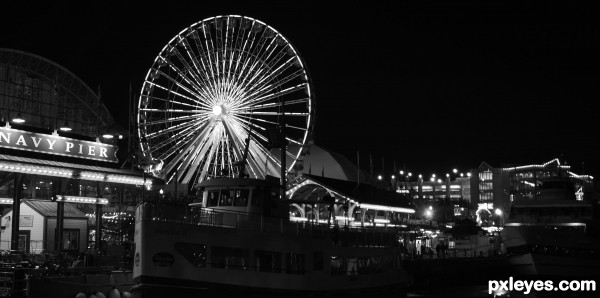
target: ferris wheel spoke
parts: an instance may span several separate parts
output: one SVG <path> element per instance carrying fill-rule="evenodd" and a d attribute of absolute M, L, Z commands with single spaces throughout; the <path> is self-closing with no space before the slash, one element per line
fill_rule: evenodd
<path fill-rule="evenodd" d="M 166 139 L 160 144 L 149 150 L 151 154 L 163 148 L 168 146 L 168 149 L 164 152 L 156 156 L 160 159 L 165 159 L 169 158 L 172 154 L 176 152 L 185 146 L 186 146 L 187 142 L 191 140 L 194 132 L 188 129 L 184 129 L 177 134 L 172 137 Z M 174 146 L 170 144 L 175 143 Z M 184 133 L 188 133 L 185 136 Z"/>
<path fill-rule="evenodd" d="M 272 61 L 265 63 L 265 67 L 271 71 L 267 72 L 257 73 L 245 83 L 250 90 L 254 89 L 249 85 L 253 83 L 255 88 L 259 88 L 265 84 L 271 81 L 271 79 L 268 80 L 266 79 L 275 77 L 295 63 L 294 57 L 289 59 L 281 65 L 276 67 L 277 62 L 286 55 L 283 49 L 280 49 L 280 51 L 276 58 L 278 61 Z M 262 63 L 262 59 L 258 61 L 255 61 L 253 67 L 258 66 L 259 63 Z"/>
<path fill-rule="evenodd" d="M 295 147 L 303 148 L 312 129 L 314 106 L 306 72 L 297 53 L 284 37 L 273 28 L 257 20 L 241 16 L 228 15 L 209 18 L 194 24 L 175 35 L 160 52 L 146 76 L 138 104 L 138 133 L 147 143 L 141 147 L 145 156 L 164 161 L 163 171 L 155 173 L 167 181 L 175 180 L 180 183 L 197 183 L 209 178 L 221 176 L 233 177 L 240 174 L 235 164 L 240 162 L 248 147 L 245 170 L 249 177 L 263 178 L 267 175 L 279 176 L 281 163 L 266 147 L 269 142 L 269 128 L 280 125 L 281 117 L 287 116 L 285 139 L 292 145 L 285 153 L 293 159 L 287 170 L 291 170 L 296 160 L 301 159 L 302 152 Z"/>
<path fill-rule="evenodd" d="M 259 96 L 272 91 L 285 85 L 293 80 L 298 78 L 302 78 L 304 74 L 302 70 L 300 69 L 280 79 L 275 83 L 277 84 L 268 84 L 270 85 L 265 84 L 261 85 L 260 89 L 256 90 L 251 94 L 250 93 L 249 97 L 255 96 Z"/>
<path fill-rule="evenodd" d="M 185 122 L 189 125 L 196 124 L 199 122 L 205 121 L 208 119 L 208 115 L 197 114 L 192 115 L 184 116 L 177 117 L 165 118 L 156 117 L 160 120 L 148 120 L 148 118 L 155 119 L 151 117 L 147 117 L 147 119 L 144 123 L 140 123 L 140 126 L 145 127 L 151 127 L 173 123 L 182 121 L 186 121 L 190 120 L 190 122 Z M 175 126 L 180 125 L 179 123 Z"/>
<path fill-rule="evenodd" d="M 203 23 L 201 27 L 202 28 L 201 30 L 204 36 L 204 41 L 206 49 L 208 60 L 208 66 L 210 67 L 211 77 L 216 78 L 218 77 L 218 70 L 214 68 L 215 63 L 219 63 L 217 62 L 216 61 L 216 57 L 213 55 L 216 55 L 213 43 L 212 35 L 210 31 L 210 24 L 205 24 Z"/>
<path fill-rule="evenodd" d="M 194 152 L 188 155 L 186 159 L 181 163 L 180 167 L 183 167 L 183 178 L 182 183 L 188 183 L 193 175 L 196 173 L 197 169 L 201 163 L 205 158 L 207 152 L 210 148 L 210 134 L 202 136 L 200 145 L 194 148 Z"/>
<path fill-rule="evenodd" d="M 169 100 L 159 97 L 147 95 L 143 95 L 141 96 L 143 99 L 146 98 L 149 100 L 153 100 L 171 104 L 176 105 L 180 105 L 190 107 L 196 107 L 196 105 L 180 101 L 174 100 Z"/>
<path fill-rule="evenodd" d="M 191 141 L 187 143 L 185 147 L 181 149 L 181 153 L 174 157 L 170 163 L 165 167 L 165 172 L 168 173 L 172 171 L 175 167 L 179 165 L 180 161 L 185 157 L 187 158 L 192 149 L 197 144 L 201 143 L 203 139 L 205 139 L 207 134 L 210 132 L 210 128 L 205 124 L 205 129 L 196 135 Z M 174 149 L 170 149 L 174 152 L 181 148 L 176 148 Z"/>
<path fill-rule="evenodd" d="M 309 102 L 310 98 L 301 98 L 299 99 L 291 100 L 287 100 L 283 102 L 272 102 L 261 104 L 245 106 L 241 107 L 237 107 L 236 110 L 238 113 L 242 113 L 242 111 L 255 110 L 267 109 L 278 108 L 284 105 L 284 103 L 286 107 L 289 107 L 296 104 L 301 104 L 305 105 Z M 242 114 L 248 114 L 246 113 L 248 112 L 244 113 Z M 288 114 L 288 112 L 285 113 Z"/>
<path fill-rule="evenodd" d="M 163 86 L 153 82 L 146 82 L 166 92 L 178 97 L 189 100 L 205 107 L 210 108 L 210 106 L 204 102 L 200 101 L 197 99 L 192 98 L 179 93 Z"/>
<path fill-rule="evenodd" d="M 182 79 L 188 83 L 191 87 L 196 89 L 197 92 L 202 92 L 200 86 L 195 82 L 200 82 L 203 80 L 196 76 L 194 71 L 192 71 L 192 67 L 187 63 L 185 58 L 176 46 L 172 46 L 169 51 L 168 56 L 173 56 L 177 57 L 177 61 L 183 65 L 183 69 L 175 65 L 170 59 L 166 59 L 167 65 Z M 157 73 L 163 76 L 178 85 L 192 95 L 199 96 L 196 92 L 192 92 L 187 86 L 183 86 L 176 80 L 163 71 L 157 70 Z M 185 47 L 185 43 L 180 42 L 181 46 Z M 188 78 L 187 74 L 191 74 L 192 78 Z"/>
<path fill-rule="evenodd" d="M 300 73 L 293 73 L 285 77 L 280 78 L 275 81 L 274 77 L 275 78 L 282 73 L 292 66 L 291 64 L 273 71 L 273 73 L 263 77 L 260 81 L 257 82 L 253 88 L 249 89 L 249 97 L 253 97 L 258 96 L 270 92 L 283 86 L 295 78 L 300 77 Z"/>
<path fill-rule="evenodd" d="M 303 83 L 298 85 L 290 87 L 287 88 L 261 97 L 249 99 L 248 102 L 253 104 L 260 103 L 289 94 L 296 91 L 304 89 L 306 87 L 306 83 Z"/>
<path fill-rule="evenodd" d="M 172 113 L 189 113 L 187 114 L 194 113 L 200 113 L 208 111 L 206 110 L 194 110 L 174 109 L 167 109 L 149 108 L 140 108 L 140 111 L 147 112 L 153 112 Z"/>
<path fill-rule="evenodd" d="M 249 128 L 250 126 L 254 128 L 254 130 L 267 131 L 267 129 L 265 127 L 261 126 L 256 123 L 249 121 L 254 119 L 252 119 L 248 117 L 245 117 L 249 119 L 243 119 L 244 117 L 245 116 L 237 115 L 236 118 L 240 122 L 247 126 L 244 126 Z M 256 121 L 263 122 L 271 124 L 277 124 L 277 123 L 270 121 L 265 120 L 257 118 L 253 120 Z"/>
<path fill-rule="evenodd" d="M 198 88 L 202 89 L 201 85 L 214 85 L 215 81 L 210 78 L 207 74 L 206 64 L 202 58 L 202 52 L 197 55 L 193 51 L 192 47 L 186 38 L 182 38 L 181 42 L 186 50 L 187 55 L 192 62 L 195 72 L 190 72 L 193 78 L 195 78 L 197 82 L 206 84 L 199 84 Z M 203 51 L 201 47 L 196 41 L 195 43 L 199 51 Z M 197 33 L 191 37 L 195 41 Z M 204 88 L 206 92 L 210 92 L 208 89 Z"/>
<path fill-rule="evenodd" d="M 170 81 L 177 86 L 185 91 L 190 95 L 197 98 L 210 98 L 200 93 L 194 92 L 197 91 L 203 92 L 200 90 L 192 90 L 172 77 L 161 71 L 160 70 L 160 74 L 165 78 Z M 179 72 L 178 74 L 181 79 L 182 79 L 194 88 L 198 86 L 194 83 L 188 78 L 187 78 L 183 72 Z M 186 96 L 186 98 L 190 98 L 191 99 L 193 97 Z M 198 102 L 200 101 L 196 100 L 194 101 L 200 103 Z"/>
<path fill-rule="evenodd" d="M 217 85 L 214 73 L 212 69 L 209 49 L 206 43 L 203 44 L 201 39 L 198 33 L 198 31 L 194 31 L 192 35 L 193 40 L 197 50 L 198 50 L 200 59 L 199 60 L 202 65 L 204 71 L 202 72 L 206 79 L 207 85 L 213 87 Z M 208 59 L 206 61 L 205 57 Z M 205 53 L 205 55 L 202 54 Z"/>
<path fill-rule="evenodd" d="M 266 112 L 255 111 L 251 112 L 238 112 L 238 114 L 243 115 L 263 115 L 280 116 L 284 114 L 285 113 L 279 112 Z M 308 116 L 308 113 L 301 113 L 287 112 L 286 111 L 285 116 L 301 116 L 305 117 Z"/>
<path fill-rule="evenodd" d="M 197 125 L 202 123 L 202 119 L 197 121 L 184 122 L 173 126 L 168 127 L 164 129 L 160 129 L 146 135 L 146 138 L 150 139 L 153 138 L 161 136 L 165 134 L 171 133 L 171 132 L 179 130 L 190 127 L 197 126 Z"/>

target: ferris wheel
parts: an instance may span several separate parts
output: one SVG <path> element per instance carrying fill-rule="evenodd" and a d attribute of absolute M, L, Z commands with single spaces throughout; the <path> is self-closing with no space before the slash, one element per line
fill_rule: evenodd
<path fill-rule="evenodd" d="M 152 166 L 146 169 L 169 183 L 173 182 L 193 184 L 215 177 L 233 177 L 244 176 L 261 179 L 268 175 L 279 177 L 281 172 L 280 154 L 271 149 L 273 132 L 283 123 L 285 128 L 283 136 L 289 145 L 286 150 L 286 173 L 298 169 L 311 141 L 314 118 L 314 98 L 305 66 L 297 51 L 283 35 L 259 20 L 237 15 L 229 15 L 208 18 L 190 26 L 171 39 L 155 59 L 146 76 L 139 99 L 137 120 L 141 151 L 145 160 L 151 161 Z"/>

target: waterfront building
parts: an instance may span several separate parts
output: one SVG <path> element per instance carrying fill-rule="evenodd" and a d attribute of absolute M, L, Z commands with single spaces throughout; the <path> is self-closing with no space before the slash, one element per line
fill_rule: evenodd
<path fill-rule="evenodd" d="M 54 242 L 58 238 L 56 234 L 57 230 L 57 203 L 45 201 L 23 200 L 19 208 L 19 236 L 18 250 L 26 253 L 39 254 L 45 252 L 53 252 L 57 246 Z M 67 204 L 64 206 L 62 247 L 63 251 L 73 253 L 85 252 L 88 244 L 88 218 L 85 213 L 76 208 L 75 204 Z M 13 216 L 12 208 L 5 212 L 0 219 L 2 224 L 0 232 L 0 240 L 11 239 L 12 227 L 11 217 Z M 11 241 L 0 241 L 0 250 L 10 250 Z"/>
<path fill-rule="evenodd" d="M 513 202 L 524 200 L 536 200 L 540 198 L 540 190 L 541 180 L 556 177 L 569 177 L 573 185 L 573 191 L 577 200 L 592 200 L 593 186 L 593 177 L 588 175 L 582 175 L 572 172 L 569 165 L 556 158 L 541 164 L 517 165 L 507 165 L 499 167 L 493 167 L 483 161 L 478 168 L 472 170 L 471 194 L 478 208 L 478 217 L 488 217 L 489 224 L 502 225 L 510 212 L 510 207 Z"/>
<path fill-rule="evenodd" d="M 42 202 L 53 205 L 52 212 L 56 214 L 56 237 L 48 236 L 41 249 L 60 253 L 71 248 L 66 239 L 73 236 L 68 225 L 72 205 L 78 210 L 90 219 L 92 229 L 88 232 L 79 230 L 80 237 L 85 237 L 78 249 L 89 249 L 83 244 L 88 243 L 98 251 L 101 246 L 101 240 L 107 240 L 109 222 L 127 214 L 123 205 L 133 205 L 142 199 L 154 182 L 154 178 L 144 177 L 142 173 L 133 169 L 122 169 L 118 156 L 124 159 L 129 153 L 125 146 L 120 150 L 119 144 L 125 133 L 115 122 L 99 96 L 74 74 L 56 63 L 34 54 L 8 49 L 0 49 L 0 208 L 12 215 L 9 226 L 2 222 L 3 226 L 10 227 L 10 231 L 3 231 L 0 248 L 38 253 L 39 249 L 31 250 L 34 232 L 24 224 L 29 217 L 35 225 L 48 218 L 48 214 L 40 213 L 40 219 L 26 214 L 30 207 Z M 114 241 L 120 244 L 124 237 Z"/>

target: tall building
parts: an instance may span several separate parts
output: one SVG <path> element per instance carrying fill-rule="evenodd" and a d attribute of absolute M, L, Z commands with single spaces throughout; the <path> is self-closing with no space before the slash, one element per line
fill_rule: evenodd
<path fill-rule="evenodd" d="M 593 177 L 588 175 L 580 175 L 570 171 L 570 166 L 561 162 L 556 158 L 545 163 L 516 166 L 494 167 L 483 161 L 477 169 L 472 170 L 472 176 L 471 189 L 472 197 L 477 204 L 478 211 L 487 210 L 492 214 L 507 217 L 510 210 L 511 203 L 516 201 L 525 200 L 535 200 L 540 198 L 540 188 L 542 180 L 560 177 L 568 177 L 573 185 L 573 196 L 578 200 L 591 200 L 593 188 Z"/>

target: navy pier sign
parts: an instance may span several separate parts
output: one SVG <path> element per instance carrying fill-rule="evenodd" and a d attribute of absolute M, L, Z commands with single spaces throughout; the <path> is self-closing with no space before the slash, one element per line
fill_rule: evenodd
<path fill-rule="evenodd" d="M 0 147 L 27 151 L 38 152 L 73 157 L 110 162 L 118 162 L 116 155 L 118 147 L 112 145 L 68 138 L 53 134 L 53 135 L 28 132 L 5 127 L 0 127 Z"/>

